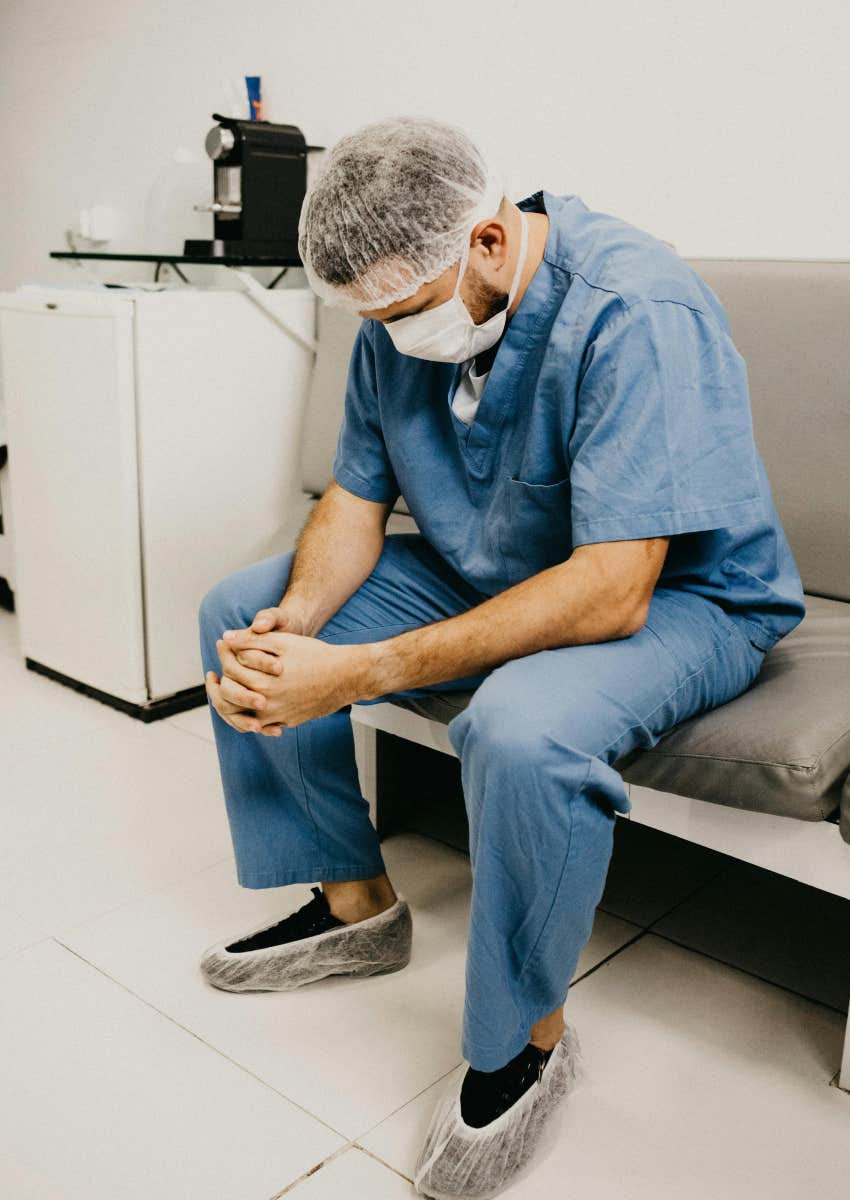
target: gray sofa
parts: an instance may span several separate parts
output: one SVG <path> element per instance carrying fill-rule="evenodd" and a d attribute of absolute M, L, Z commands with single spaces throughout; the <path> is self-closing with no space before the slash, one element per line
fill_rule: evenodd
<path fill-rule="evenodd" d="M 807 612 L 802 622 L 769 653 L 754 685 L 736 700 L 672 728 L 653 749 L 636 751 L 616 764 L 629 788 L 634 818 L 850 899 L 850 372 L 850 262 L 687 259 L 688 264 L 710 285 L 725 306 L 736 345 L 747 363 L 756 442 L 766 466 L 776 504 L 805 584 Z M 319 349 L 305 418 L 302 483 L 308 506 L 329 483 L 340 422 L 349 353 L 360 322 L 333 309 L 319 308 Z M 453 755 L 444 725 L 469 702 L 472 692 L 444 692 L 420 699 L 352 707 L 352 718 L 366 729 L 391 733 Z M 387 524 L 388 532 L 418 529 L 401 497 Z M 361 769 L 381 833 L 380 801 L 366 748 Z M 850 1037 L 846 1043 L 839 1086 L 850 1089 Z"/>

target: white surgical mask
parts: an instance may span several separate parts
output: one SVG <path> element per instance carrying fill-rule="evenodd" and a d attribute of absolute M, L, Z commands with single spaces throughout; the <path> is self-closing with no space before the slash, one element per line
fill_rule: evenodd
<path fill-rule="evenodd" d="M 439 305 L 385 324 L 386 329 L 396 348 L 401 354 L 438 362 L 463 362 L 473 358 L 494 346 L 503 334 L 507 319 L 507 312 L 513 302 L 520 280 L 527 251 L 528 231 L 526 213 L 520 210 L 522 228 L 520 250 L 506 306 L 480 325 L 475 325 L 469 312 L 459 293 L 460 285 L 469 257 L 470 245 L 466 245 L 461 261 L 457 283 L 451 298 Z"/>

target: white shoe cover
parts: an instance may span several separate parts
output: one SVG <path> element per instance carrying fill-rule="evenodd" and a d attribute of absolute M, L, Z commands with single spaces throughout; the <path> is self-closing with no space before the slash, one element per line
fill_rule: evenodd
<path fill-rule="evenodd" d="M 417 1191 L 436 1200 L 454 1200 L 455 1196 L 485 1200 L 500 1193 L 532 1157 L 547 1118 L 582 1076 L 581 1050 L 575 1029 L 566 1023 L 565 1031 L 546 1064 L 539 1083 L 535 1082 L 509 1109 L 487 1125 L 479 1128 L 469 1126 L 462 1120 L 460 1103 L 463 1073 L 453 1082 L 435 1108 L 415 1169 L 413 1182 Z"/>
<path fill-rule="evenodd" d="M 232 991 L 281 991 L 290 990 L 334 974 L 365 976 L 399 970 L 410 960 L 412 940 L 412 919 L 409 907 L 403 896 L 397 894 L 397 901 L 387 909 L 371 918 L 327 930 L 314 936 L 242 953 L 227 951 L 226 946 L 272 927 L 277 921 L 247 934 L 231 937 L 205 950 L 200 961 L 200 970 L 208 982 L 220 989 Z"/>

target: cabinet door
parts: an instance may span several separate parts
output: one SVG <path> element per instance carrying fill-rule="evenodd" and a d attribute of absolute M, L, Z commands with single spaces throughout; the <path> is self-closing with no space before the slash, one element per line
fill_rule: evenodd
<path fill-rule="evenodd" d="M 138 704 L 148 699 L 145 679 L 133 379 L 132 304 L 81 292 L 50 290 L 0 296 L 0 362 L 8 428 L 10 513 L 15 559 L 16 603 L 24 655 L 75 680 Z"/>
<path fill-rule="evenodd" d="M 290 527 L 295 509 L 305 509 L 300 484 L 300 437 L 313 357 L 247 296 L 235 290 L 187 289 L 137 296 L 137 387 L 142 545 L 149 681 L 154 700 L 204 683 L 198 636 L 198 608 L 206 591 L 225 576 L 253 562 L 292 547 Z M 269 292 L 269 300 L 303 336 L 314 336 L 316 300 L 308 290 Z"/>

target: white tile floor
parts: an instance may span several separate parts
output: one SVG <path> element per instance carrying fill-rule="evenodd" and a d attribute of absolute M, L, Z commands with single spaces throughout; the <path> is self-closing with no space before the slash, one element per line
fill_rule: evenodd
<path fill-rule="evenodd" d="M 387 838 L 382 846 L 395 887 L 410 899 L 416 928 L 413 960 L 405 971 L 369 980 L 330 979 L 291 994 L 228 994 L 208 987 L 197 971 L 197 957 L 207 944 L 287 912 L 309 899 L 309 884 L 256 892 L 236 885 L 209 718 L 202 708 L 148 727 L 23 668 L 13 615 L 0 611 L 0 1196 L 24 1200 L 269 1200 L 284 1194 L 298 1200 L 393 1200 L 414 1194 L 409 1178 L 433 1104 L 452 1074 L 463 1070 L 459 1047 L 470 873 L 466 855 L 414 833 Z M 838 1068 L 848 992 L 847 960 L 823 937 L 816 955 L 774 936 L 772 876 L 743 876 L 724 858 L 624 824 L 591 940 L 582 955 L 566 1008 L 583 1044 L 587 1071 L 522 1181 L 503 1194 L 519 1200 L 548 1195 L 606 1199 L 847 1200 L 850 1172 L 850 1095 L 831 1085 Z M 836 940 L 847 935 L 850 904 L 824 912 L 808 888 L 791 897 L 782 883 L 781 911 L 835 926 Z"/>

